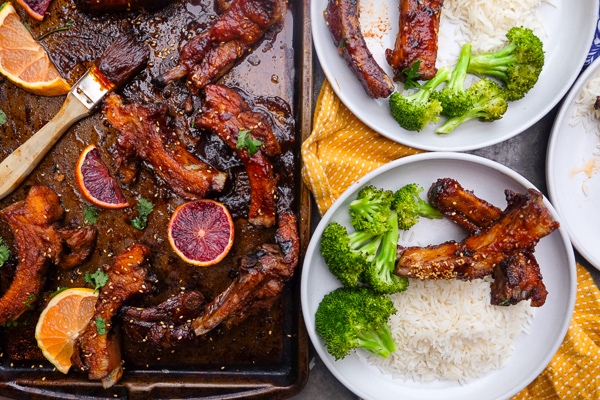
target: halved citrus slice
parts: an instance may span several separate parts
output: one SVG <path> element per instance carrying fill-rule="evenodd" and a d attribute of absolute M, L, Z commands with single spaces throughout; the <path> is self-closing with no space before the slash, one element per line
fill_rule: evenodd
<path fill-rule="evenodd" d="M 75 340 L 93 316 L 98 295 L 93 289 L 83 288 L 73 288 L 61 292 L 52 298 L 41 314 L 36 327 L 35 336 L 38 345 L 47 359 L 60 371 L 66 374 L 70 369 Z"/>
<path fill-rule="evenodd" d="M 77 162 L 76 171 L 77 180 L 80 188 L 85 197 L 95 205 L 105 208 L 115 209 L 128 207 L 129 203 L 122 192 L 117 181 L 110 175 L 108 169 L 100 157 L 100 154 L 96 146 L 92 144 L 85 149 L 81 154 Z"/>
<path fill-rule="evenodd" d="M 217 263 L 225 257 L 231 248 L 234 240 L 234 226 L 230 213 L 224 205 L 212 200 L 198 200 L 183 204 L 176 209 L 171 218 L 168 228 L 168 235 L 170 243 L 175 252 L 186 262 L 198 266 L 209 266 Z"/>
<path fill-rule="evenodd" d="M 11 3 L 7 2 L 0 9 L 0 72 L 16 85 L 35 94 L 47 96 L 63 95 L 69 92 L 70 86 L 60 75 L 50 60 L 46 51 L 33 38 L 30 32 L 25 28 Z"/>
<path fill-rule="evenodd" d="M 37 20 L 42 21 L 49 6 L 51 0 L 16 0 L 27 12 L 30 15 Z"/>

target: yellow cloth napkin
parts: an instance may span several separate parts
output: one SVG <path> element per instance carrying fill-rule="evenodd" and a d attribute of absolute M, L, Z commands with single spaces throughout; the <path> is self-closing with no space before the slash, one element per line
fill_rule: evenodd
<path fill-rule="evenodd" d="M 340 101 L 326 80 L 320 94 L 315 111 L 312 135 L 303 143 L 302 154 L 304 165 L 302 171 L 303 180 L 312 192 L 322 215 L 349 186 L 367 173 L 393 160 L 409 155 L 415 154 L 421 151 L 394 142 L 374 132 L 354 116 Z M 511 400 L 527 400 L 556 399 L 583 400 L 600 399 L 600 294 L 588 271 L 578 264 L 577 269 L 578 290 L 574 314 L 567 334 L 560 348 L 546 369 L 524 390 Z"/>

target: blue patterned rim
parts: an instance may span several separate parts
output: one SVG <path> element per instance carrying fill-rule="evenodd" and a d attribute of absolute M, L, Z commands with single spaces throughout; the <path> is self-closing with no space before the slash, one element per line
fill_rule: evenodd
<path fill-rule="evenodd" d="M 584 66 L 587 66 L 593 62 L 600 54 L 600 19 L 597 23 L 595 36 L 587 58 L 585 62 Z"/>

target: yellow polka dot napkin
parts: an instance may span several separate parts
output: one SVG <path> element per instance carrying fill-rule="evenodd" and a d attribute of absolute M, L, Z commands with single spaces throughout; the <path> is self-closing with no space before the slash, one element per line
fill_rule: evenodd
<path fill-rule="evenodd" d="M 347 109 L 335 94 L 329 83 L 325 81 L 319 96 L 314 116 L 312 133 L 302 146 L 302 156 L 304 164 L 302 170 L 302 176 L 305 183 L 313 194 L 322 216 L 338 197 L 352 184 L 367 173 L 389 162 L 402 157 L 415 154 L 422 151 L 399 144 L 380 135 L 366 126 Z"/>
<path fill-rule="evenodd" d="M 341 102 L 334 92 L 329 83 L 325 81 L 318 99 L 314 117 L 312 135 L 302 144 L 302 155 L 303 161 L 302 176 L 305 183 L 313 194 L 322 216 L 347 187 L 369 172 L 389 162 L 402 157 L 422 152 L 394 142 L 374 132 L 354 116 Z M 600 294 L 588 271 L 578 264 L 578 286 L 576 303 L 573 318 L 564 341 L 549 365 L 530 385 L 510 400 L 539 400 L 546 399 L 585 400 L 600 399 Z"/>

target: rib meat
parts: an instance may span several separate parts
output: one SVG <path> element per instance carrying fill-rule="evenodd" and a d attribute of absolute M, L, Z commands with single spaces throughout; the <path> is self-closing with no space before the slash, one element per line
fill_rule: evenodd
<path fill-rule="evenodd" d="M 32 187 L 25 200 L 16 203 L 0 211 L 0 215 L 9 225 L 13 232 L 18 249 L 18 256 L 19 262 L 12 284 L 0 300 L 0 324 L 15 320 L 36 301 L 44 280 L 47 269 L 50 264 L 60 265 L 66 268 L 70 268 L 86 260 L 92 251 L 95 242 L 97 231 L 93 227 L 71 230 L 66 229 L 60 230 L 58 222 L 62 219 L 64 212 L 60 205 L 60 200 L 53 190 L 44 186 Z M 66 255 L 63 245 L 66 239 L 67 249 L 70 253 Z"/>
<path fill-rule="evenodd" d="M 203 314 L 206 303 L 203 295 L 196 291 L 190 291 L 173 296 L 155 307 L 145 308 L 125 307 L 121 316 L 125 332 L 131 340 L 139 343 L 143 342 L 147 344 L 164 348 L 171 348 L 189 344 L 195 342 L 197 338 L 192 326 L 192 321 Z"/>
<path fill-rule="evenodd" d="M 193 326 L 197 335 L 204 335 L 222 323 L 228 328 L 239 323 L 249 316 L 263 310 L 268 310 L 283 290 L 285 284 L 293 275 L 299 256 L 299 244 L 295 214 L 285 210 L 279 214 L 278 228 L 275 239 L 278 245 L 266 244 L 259 247 L 258 251 L 246 255 L 241 259 L 240 273 L 234 282 L 222 293 L 206 306 L 205 313 L 193 322 Z"/>
<path fill-rule="evenodd" d="M 360 81 L 368 95 L 374 98 L 386 98 L 393 93 L 395 89 L 392 81 L 378 64 L 369 50 L 362 34 L 359 18 L 360 13 L 359 0 L 329 0 L 328 5 L 324 13 L 325 19 L 335 45 L 338 49 L 339 54 L 343 56 L 352 71 Z"/>
<path fill-rule="evenodd" d="M 120 96 L 113 94 L 106 99 L 104 106 L 108 122 L 121 132 L 116 146 L 117 152 L 116 166 L 123 178 L 123 183 L 133 183 L 136 179 L 140 159 L 151 165 L 154 171 L 175 193 L 188 200 L 192 200 L 205 197 L 206 193 L 222 191 L 228 174 L 216 170 L 191 154 L 180 144 L 172 130 L 167 126 L 166 115 L 167 105 L 151 104 L 143 105 L 135 103 L 125 104 Z"/>
<path fill-rule="evenodd" d="M 421 61 L 418 71 L 422 79 L 432 79 L 437 73 L 436 63 L 438 46 L 438 38 L 440 18 L 443 0 L 400 0 L 400 27 L 393 50 L 387 48 L 386 55 L 387 62 L 394 68 L 395 80 L 402 80 L 403 76 L 402 71 L 407 68 L 411 68 L 416 61 Z"/>
<path fill-rule="evenodd" d="M 112 267 L 107 266 L 103 267 L 109 277 L 108 281 L 100 291 L 96 305 L 94 315 L 75 344 L 74 351 L 71 361 L 80 370 L 88 372 L 88 378 L 92 380 L 101 380 L 105 388 L 110 387 L 119 380 L 123 373 L 119 331 L 113 327 L 113 320 L 122 305 L 136 295 L 149 293 L 152 287 L 146 267 L 150 253 L 150 249 L 143 245 L 133 245 L 118 255 Z M 105 323 L 105 333 L 101 334 L 98 330 L 98 324 Z"/>
<path fill-rule="evenodd" d="M 401 276 L 412 277 L 423 279 L 454 278 L 467 280 L 479 278 L 492 273 L 493 268 L 503 260 L 516 252 L 534 248 L 538 241 L 558 228 L 558 222 L 554 221 L 548 210 L 543 204 L 543 198 L 542 194 L 530 188 L 525 194 L 517 194 L 509 190 L 505 190 L 508 206 L 501 218 L 460 242 L 448 242 L 437 246 L 419 247 L 410 247 L 402 251 L 395 273 Z"/>
<path fill-rule="evenodd" d="M 272 27 L 283 20 L 286 9 L 286 0 L 235 0 L 229 4 L 220 1 L 219 6 L 226 8 L 225 13 L 213 23 L 209 31 L 204 32 L 190 41 L 183 47 L 178 66 L 153 81 L 157 84 L 164 85 L 187 75 L 188 86 L 193 93 L 218 79 L 234 66 L 237 60 L 243 57 L 260 38 Z"/>
<path fill-rule="evenodd" d="M 201 114 L 196 121 L 196 125 L 209 130 L 220 136 L 237 154 L 242 161 L 248 174 L 251 191 L 251 198 L 250 209 L 248 218 L 250 223 L 267 227 L 274 225 L 275 221 L 276 205 L 275 201 L 276 179 L 273 173 L 273 168 L 267 157 L 276 155 L 280 153 L 280 148 L 268 120 L 260 113 L 253 112 L 249 106 L 238 93 L 222 85 L 208 85 L 205 89 L 206 101 Z M 248 131 L 252 139 L 261 141 L 265 145 L 261 145 L 256 153 L 252 155 L 248 152 L 248 148 L 237 148 L 239 131 Z"/>

